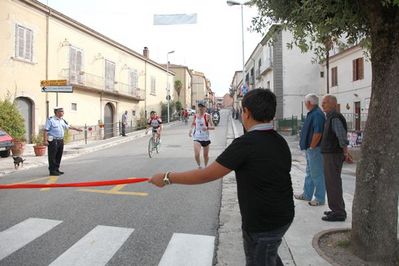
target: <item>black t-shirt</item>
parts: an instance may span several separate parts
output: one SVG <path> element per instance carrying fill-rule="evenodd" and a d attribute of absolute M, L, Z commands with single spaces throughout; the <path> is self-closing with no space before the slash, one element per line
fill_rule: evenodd
<path fill-rule="evenodd" d="M 273 130 L 265 131 L 251 131 L 234 140 L 216 160 L 219 163 L 225 167 L 235 171 L 237 183 L 238 198 L 242 219 L 242 228 L 249 232 L 261 232 L 273 230 L 292 222 L 294 215 L 293 191 L 290 173 L 291 167 L 291 153 L 287 143 L 283 137 Z"/>

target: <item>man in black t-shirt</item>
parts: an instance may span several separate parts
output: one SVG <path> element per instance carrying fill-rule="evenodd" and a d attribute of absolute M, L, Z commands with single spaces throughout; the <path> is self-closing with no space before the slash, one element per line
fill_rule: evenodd
<path fill-rule="evenodd" d="M 236 174 L 238 198 L 242 220 L 242 227 L 246 260 L 246 265 L 283 265 L 277 252 L 283 237 L 294 218 L 293 192 L 290 173 L 291 167 L 291 154 L 287 142 L 274 130 L 271 122 L 274 118 L 276 107 L 276 97 L 270 90 L 256 89 L 247 93 L 242 100 L 242 121 L 247 133 L 233 141 L 229 147 L 210 165 L 206 168 L 185 172 L 167 172 L 154 175 L 149 182 L 160 187 L 173 183 L 180 184 L 199 184 L 216 180 L 234 170 Z"/>

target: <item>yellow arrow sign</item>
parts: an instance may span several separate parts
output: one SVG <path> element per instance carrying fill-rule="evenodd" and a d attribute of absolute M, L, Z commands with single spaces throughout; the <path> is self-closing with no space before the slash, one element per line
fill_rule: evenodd
<path fill-rule="evenodd" d="M 67 84 L 67 80 L 42 80 L 40 84 L 42 86 L 66 86 Z"/>

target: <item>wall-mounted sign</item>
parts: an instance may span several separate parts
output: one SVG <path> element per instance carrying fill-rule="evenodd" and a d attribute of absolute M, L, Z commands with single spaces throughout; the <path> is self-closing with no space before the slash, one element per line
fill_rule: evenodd
<path fill-rule="evenodd" d="M 42 87 L 53 86 L 66 86 L 67 84 L 67 80 L 42 80 L 40 83 L 41 88 Z"/>
<path fill-rule="evenodd" d="M 73 91 L 73 87 L 71 86 L 45 86 L 47 87 L 42 87 L 42 92 L 51 92 L 68 93 L 72 93 Z"/>

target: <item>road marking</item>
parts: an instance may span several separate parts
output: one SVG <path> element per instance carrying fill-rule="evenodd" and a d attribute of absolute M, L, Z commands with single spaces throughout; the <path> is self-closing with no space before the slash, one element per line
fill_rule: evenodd
<path fill-rule="evenodd" d="M 46 180 L 44 179 L 49 179 L 49 176 L 45 176 L 47 177 L 43 177 L 29 180 L 21 182 L 14 183 L 10 184 L 5 184 L 8 185 L 12 185 L 23 184 L 32 183 L 37 181 Z"/>
<path fill-rule="evenodd" d="M 159 266 L 184 266 L 188 265 L 193 266 L 211 266 L 213 261 L 214 243 L 215 237 L 211 236 L 201 235 L 174 233 L 160 261 Z"/>
<path fill-rule="evenodd" d="M 53 184 L 57 182 L 58 178 L 58 176 L 50 176 L 48 181 L 47 184 Z M 51 189 L 52 188 L 44 188 L 40 189 L 40 191 L 47 191 Z"/>
<path fill-rule="evenodd" d="M 89 189 L 80 189 L 77 191 L 89 192 L 96 193 L 107 194 L 122 195 L 139 196 L 148 196 L 148 193 L 140 192 L 133 192 L 117 191 L 107 190 Z"/>
<path fill-rule="evenodd" d="M 78 265 L 87 266 L 92 266 L 105 265 L 119 249 L 132 233 L 135 230 L 131 228 L 126 228 L 106 226 L 97 226 L 49 265 L 56 266 L 64 266 L 69 265 L 80 266 Z"/>
<path fill-rule="evenodd" d="M 22 222 L 13 226 L 8 229 L 4 231 L 0 232 L 0 260 L 1 260 L 9 255 L 37 238 L 50 230 L 62 222 L 63 221 L 45 219 L 33 218 L 29 218 Z"/>
<path fill-rule="evenodd" d="M 107 194 L 120 195 L 141 196 L 148 196 L 148 193 L 140 192 L 133 192 L 119 191 L 122 189 L 127 185 L 125 184 L 121 184 L 115 186 L 109 190 L 91 189 L 79 189 L 79 191 L 97 193 Z M 131 179 L 130 177 L 129 179 Z"/>

